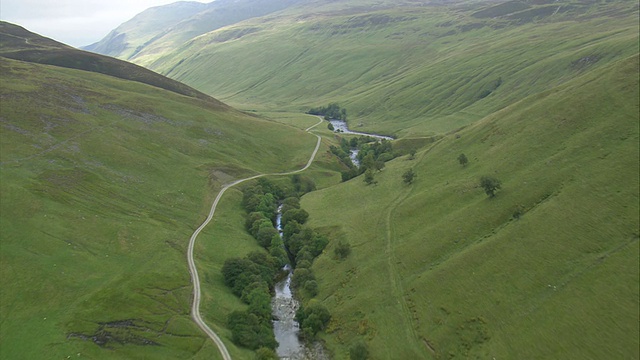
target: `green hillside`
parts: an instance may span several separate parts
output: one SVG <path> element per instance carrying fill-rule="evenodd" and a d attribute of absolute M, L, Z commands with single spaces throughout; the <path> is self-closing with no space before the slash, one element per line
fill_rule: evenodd
<path fill-rule="evenodd" d="M 639 191 L 638 54 L 516 103 L 419 151 L 414 161 L 404 157 L 392 161 L 376 176 L 377 186 L 366 186 L 360 177 L 343 184 L 308 194 L 301 204 L 310 214 L 310 224 L 332 235 L 333 244 L 340 240 L 351 242 L 354 253 L 344 261 L 334 260 L 332 247 L 314 263 L 322 300 L 330 309 L 334 319 L 324 338 L 337 359 L 347 358 L 350 345 L 363 340 L 377 359 L 459 358 L 498 359 L 638 359 L 639 317 Z M 502 181 L 502 188 L 494 198 L 487 197 L 478 184 L 483 175 L 493 175 Z M 404 185 L 401 175 L 411 167 L 418 175 L 413 185 Z M 463 152 L 470 162 L 463 168 L 456 159 Z"/>
<path fill-rule="evenodd" d="M 103 40 L 85 47 L 86 50 L 127 60 L 143 65 L 149 64 L 165 53 L 202 34 L 248 19 L 267 15 L 302 2 L 309 2 L 304 0 L 218 0 L 205 4 L 189 1 L 181 1 L 162 6 L 153 7 L 144 11 L 112 31 Z"/>
<path fill-rule="evenodd" d="M 207 5 L 202 3 L 189 1 L 182 1 L 175 3 L 149 8 L 110 32 L 105 38 L 98 42 L 84 47 L 84 49 L 90 51 L 127 60 L 132 58 L 148 44 L 165 34 L 170 29 L 181 29 L 177 25 L 186 18 L 193 16 L 206 9 Z"/>
<path fill-rule="evenodd" d="M 190 319 L 192 288 L 186 258 L 187 243 L 193 230 L 204 220 L 213 199 L 221 185 L 250 174 L 298 169 L 305 164 L 316 143 L 315 138 L 292 126 L 283 125 L 238 112 L 214 100 L 186 96 L 141 83 L 85 71 L 26 62 L 0 57 L 0 240 L 0 359 L 123 358 L 218 358 L 218 350 Z M 229 256 L 243 256 L 246 250 L 226 237 L 202 236 L 199 241 L 219 244 Z M 236 300 L 222 303 L 219 298 L 205 297 L 203 305 L 226 309 L 243 306 Z M 214 324 L 235 358 L 249 358 L 246 351 L 234 347 L 218 324 Z M 206 273 L 212 264 L 196 250 L 198 264 Z M 48 42 L 33 35 L 29 42 Z"/>
<path fill-rule="evenodd" d="M 189 318 L 192 289 L 185 255 L 189 236 L 203 221 L 220 186 L 249 175 L 297 170 L 306 164 L 317 139 L 303 130 L 319 120 L 302 112 L 334 102 L 347 110 L 351 128 L 395 136 L 392 147 L 401 156 L 387 162 L 369 186 L 359 177 L 340 183 L 342 165 L 328 148 L 341 140 L 324 125 L 314 130 L 324 141 L 313 165 L 302 175 L 319 189 L 303 196 L 301 205 L 310 215 L 308 224 L 331 240 L 312 266 L 319 288 L 318 300 L 332 312 L 331 324 L 319 335 L 333 359 L 347 359 L 354 344 L 365 344 L 373 359 L 636 359 L 640 357 L 640 218 L 639 12 L 637 0 L 592 0 L 433 1 L 421 0 L 261 0 L 250 17 L 251 0 L 218 0 L 206 6 L 186 3 L 149 10 L 113 33 L 99 46 L 154 70 L 68 47 L 8 23 L 0 22 L 0 358 L 220 358 L 216 347 Z M 212 223 L 201 233 L 195 251 L 202 284 L 202 314 L 237 359 L 254 359 L 256 354 L 233 344 L 227 324 L 228 314 L 248 307 L 225 285 L 221 270 L 224 261 L 261 248 L 246 230 L 241 190 L 234 187 L 224 194 Z M 482 176 L 493 176 L 503 182 L 495 197 L 488 197 L 479 184 Z M 351 244 L 351 255 L 339 261 L 333 252 L 339 242 Z M 418 176 L 412 184 L 405 184 L 401 175 L 411 168 Z M 279 185 L 290 186 L 288 177 L 272 177 Z M 457 160 L 462 153 L 470 160 L 464 167 Z"/>
<path fill-rule="evenodd" d="M 35 63 L 51 65 L 99 73 L 127 80 L 132 80 L 164 89 L 180 94 L 205 100 L 220 108 L 226 106 L 217 100 L 184 84 L 156 73 L 140 66 L 113 58 L 79 50 L 45 37 L 33 33 L 17 25 L 0 21 L 0 56 L 17 60 Z"/>
<path fill-rule="evenodd" d="M 633 1 L 559 1 L 512 1 L 501 4 L 481 2 L 460 2 L 438 4 L 404 1 L 396 3 L 359 0 L 346 2 L 319 1 L 264 18 L 249 20 L 199 36 L 148 66 L 153 69 L 239 107 L 300 111 L 335 100 L 348 110 L 353 126 L 362 125 L 362 129 L 401 136 L 444 132 L 464 126 L 530 95 L 553 88 L 589 70 L 600 68 L 638 52 L 638 3 Z"/>

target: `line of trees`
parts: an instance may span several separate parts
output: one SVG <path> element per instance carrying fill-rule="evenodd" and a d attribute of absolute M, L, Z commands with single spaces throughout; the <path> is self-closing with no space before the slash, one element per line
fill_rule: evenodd
<path fill-rule="evenodd" d="M 313 297 L 317 295 L 318 291 L 318 286 L 314 275 L 311 269 L 311 265 L 317 256 L 320 255 L 329 242 L 328 238 L 307 226 L 301 224 L 294 220 L 288 223 L 285 227 L 283 233 L 284 241 L 290 254 L 294 259 L 294 269 L 292 280 L 292 285 L 296 288 L 304 290 L 308 296 Z"/>
<path fill-rule="evenodd" d="M 302 331 L 302 335 L 306 338 L 312 338 L 320 331 L 325 329 L 332 317 L 326 307 L 316 300 L 312 300 L 305 306 L 301 306 L 296 313 L 296 317 L 295 318 L 298 322 Z"/>
<path fill-rule="evenodd" d="M 337 103 L 330 103 L 329 105 L 322 107 L 311 108 L 307 113 L 309 114 L 323 116 L 325 120 L 335 119 L 347 121 L 347 112 L 345 108 L 341 108 Z"/>
<path fill-rule="evenodd" d="M 226 260 L 222 269 L 225 284 L 231 288 L 234 294 L 238 296 L 249 305 L 246 311 L 234 311 L 228 317 L 227 321 L 232 334 L 232 341 L 238 345 L 254 350 L 262 348 L 276 349 L 278 343 L 275 338 L 271 321 L 271 289 L 274 284 L 278 268 L 273 258 L 264 252 L 256 251 L 243 258 L 234 258 Z"/>
<path fill-rule="evenodd" d="M 226 285 L 231 288 L 232 292 L 248 305 L 248 309 L 243 311 L 234 311 L 228 317 L 227 321 L 232 334 L 232 341 L 238 345 L 254 350 L 259 350 L 263 353 L 271 353 L 278 345 L 273 332 L 271 302 L 271 294 L 281 268 L 288 262 L 288 258 L 277 230 L 274 225 L 279 204 L 285 196 L 285 190 L 266 179 L 259 179 L 256 184 L 244 189 L 242 204 L 248 214 L 245 224 L 247 230 L 265 250 L 252 252 L 242 258 L 230 258 L 225 261 L 221 271 Z"/>
<path fill-rule="evenodd" d="M 292 287 L 312 299 L 318 292 L 318 285 L 311 268 L 313 260 L 320 255 L 329 242 L 327 237 L 305 225 L 309 215 L 300 205 L 299 194 L 316 188 L 310 180 L 295 174 L 292 178 L 293 189 L 286 190 L 264 178 L 257 180 L 255 184 L 244 188 L 242 204 L 247 213 L 245 228 L 265 250 L 251 253 L 243 258 L 233 258 L 225 261 L 222 271 L 225 282 L 240 299 L 250 306 L 244 311 L 236 311 L 229 315 L 228 322 L 233 341 L 237 344 L 254 350 L 260 349 L 264 352 L 277 346 L 273 333 L 271 313 L 271 299 L 274 286 L 283 266 L 288 263 L 292 263 L 294 268 L 292 279 Z M 312 306 L 301 306 L 297 315 L 302 331 L 302 335 L 308 338 L 313 338 L 317 332 L 324 329 L 330 318 L 328 310 L 322 304 L 316 303 Z M 281 238 L 276 226 L 277 214 L 280 206 L 283 234 Z"/>
<path fill-rule="evenodd" d="M 283 201 L 281 212 L 281 224 L 283 231 L 282 237 L 294 269 L 291 282 L 291 286 L 298 292 L 304 294 L 306 298 L 313 298 L 318 294 L 319 288 L 311 266 L 316 257 L 322 253 L 330 241 L 327 237 L 306 225 L 309 214 L 300 207 L 299 198 L 288 198 Z M 302 304 L 295 315 L 300 327 L 302 336 L 307 339 L 313 339 L 318 332 L 325 329 L 331 317 L 329 311 L 320 303 L 312 299 L 306 304 Z"/>
<path fill-rule="evenodd" d="M 330 150 L 348 169 L 342 172 L 342 181 L 347 181 L 370 170 L 372 180 L 374 172 L 381 171 L 385 166 L 385 162 L 394 159 L 397 155 L 393 150 L 392 143 L 385 139 L 379 141 L 371 136 L 361 136 L 357 137 L 353 137 L 349 140 L 340 137 L 340 146 L 330 146 Z M 351 150 L 359 150 L 357 157 L 360 167 L 354 165 L 349 155 Z"/>

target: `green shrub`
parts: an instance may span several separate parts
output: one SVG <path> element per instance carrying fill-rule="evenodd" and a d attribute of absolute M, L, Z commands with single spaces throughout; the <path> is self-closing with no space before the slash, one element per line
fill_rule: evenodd
<path fill-rule="evenodd" d="M 480 186 L 484 189 L 486 194 L 490 197 L 495 197 L 495 192 L 499 189 L 501 188 L 501 181 L 498 179 L 494 177 L 490 176 L 482 176 L 480 180 Z"/>
<path fill-rule="evenodd" d="M 324 116 L 326 120 L 332 119 L 347 120 L 347 113 L 346 109 L 342 108 L 336 103 L 331 103 L 327 106 L 323 107 L 312 108 L 307 112 L 308 114 Z"/>
<path fill-rule="evenodd" d="M 457 159 L 458 159 L 458 161 L 463 167 L 467 165 L 468 163 L 468 159 L 465 154 L 460 154 Z"/>
<path fill-rule="evenodd" d="M 315 277 L 310 269 L 306 268 L 296 268 L 293 273 L 292 280 L 292 286 L 297 287 L 302 285 L 311 280 L 315 280 Z"/>
<path fill-rule="evenodd" d="M 416 174 L 413 170 L 413 169 L 409 168 L 402 176 L 403 180 L 406 184 L 410 184 L 415 180 Z"/>
<path fill-rule="evenodd" d="M 254 314 L 244 311 L 233 311 L 228 317 L 227 323 L 232 333 L 232 340 L 235 344 L 254 350 L 262 347 L 275 348 L 278 344 L 274 337 L 270 318 L 266 320 L 259 317 Z"/>
<path fill-rule="evenodd" d="M 304 224 L 307 220 L 309 216 L 308 212 L 303 209 L 291 209 L 282 214 L 281 223 L 283 227 L 290 221 L 295 221 L 300 224 Z"/>
<path fill-rule="evenodd" d="M 347 242 L 340 240 L 342 241 L 339 241 L 334 249 L 334 253 L 337 259 L 341 259 L 341 260 L 346 258 L 350 255 L 351 251 L 351 245 Z"/>
<path fill-rule="evenodd" d="M 274 259 L 277 268 L 281 268 L 290 261 L 289 259 L 282 240 L 279 234 L 272 238 L 270 247 L 269 248 L 269 253 Z"/>
<path fill-rule="evenodd" d="M 258 349 L 256 352 L 255 360 L 279 360 L 279 358 L 276 352 L 272 349 L 263 347 L 263 348 Z"/>
<path fill-rule="evenodd" d="M 256 240 L 258 241 L 259 245 L 265 248 L 269 248 L 271 244 L 272 239 L 277 236 L 279 236 L 278 232 L 273 226 L 270 222 L 266 223 L 263 223 L 260 227 L 256 235 Z"/>
<path fill-rule="evenodd" d="M 257 212 L 259 213 L 251 213 L 254 214 L 258 214 L 262 215 L 250 226 L 249 233 L 255 238 L 257 238 L 260 228 L 267 226 L 268 227 L 273 227 L 273 224 L 270 219 L 266 218 L 264 214 Z M 257 215 L 253 217 L 257 217 Z"/>
<path fill-rule="evenodd" d="M 309 280 L 304 283 L 303 289 L 312 297 L 315 297 L 318 293 L 319 292 L 319 288 L 316 280 Z"/>
<path fill-rule="evenodd" d="M 365 360 L 369 358 L 369 352 L 367 347 L 364 343 L 360 341 L 350 347 L 349 353 L 350 357 L 350 360 Z"/>
<path fill-rule="evenodd" d="M 331 318 L 330 314 L 326 307 L 317 301 L 312 300 L 309 305 L 305 307 L 301 306 L 296 313 L 295 319 L 300 325 L 304 336 L 308 338 L 312 338 L 320 331 L 325 329 Z"/>

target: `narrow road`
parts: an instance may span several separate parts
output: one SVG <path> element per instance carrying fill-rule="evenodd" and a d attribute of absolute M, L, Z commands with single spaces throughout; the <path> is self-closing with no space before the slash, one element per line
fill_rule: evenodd
<path fill-rule="evenodd" d="M 243 182 L 270 175 L 289 175 L 301 172 L 307 169 L 312 163 L 319 149 L 321 142 L 321 136 L 314 134 L 317 138 L 317 144 L 307 164 L 301 169 L 289 172 L 269 174 L 261 174 L 235 181 L 229 184 L 224 185 L 218 194 L 213 203 L 207 218 L 194 232 L 190 238 L 188 247 L 187 258 L 193 286 L 193 299 L 191 311 L 192 318 L 197 325 L 212 339 L 218 348 L 224 360 L 231 360 L 231 357 L 226 347 L 218 335 L 206 324 L 202 318 L 199 310 L 201 297 L 201 291 L 198 273 L 194 259 L 194 249 L 196 238 L 200 233 L 209 223 L 213 218 L 218 202 L 226 191 L 228 189 Z M 324 121 L 321 117 L 319 122 L 305 130 L 308 132 L 315 127 L 319 125 Z"/>

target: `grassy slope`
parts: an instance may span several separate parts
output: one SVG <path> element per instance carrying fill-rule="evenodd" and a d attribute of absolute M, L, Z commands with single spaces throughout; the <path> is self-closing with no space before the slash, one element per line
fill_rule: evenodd
<path fill-rule="evenodd" d="M 1 73 L 0 142 L 0 224 L 2 244 L 0 251 L 1 299 L 0 358 L 64 358 L 78 354 L 92 358 L 216 358 L 217 351 L 193 324 L 189 316 L 191 289 L 185 254 L 189 235 L 205 217 L 214 195 L 222 183 L 251 174 L 295 169 L 304 165 L 315 144 L 314 138 L 297 129 L 252 117 L 213 103 L 179 95 L 142 84 L 82 71 L 32 64 L 0 58 Z M 67 337 L 72 332 L 89 336 L 110 334 L 116 338 L 104 350 L 89 340 Z M 245 248 L 230 242 L 224 244 L 226 254 L 244 255 Z M 129 342 L 147 340 L 157 342 L 160 346 L 123 345 L 116 342 L 123 339 Z M 214 299 L 223 307 L 242 306 L 237 299 Z M 242 358 L 250 355 L 234 346 L 226 339 L 234 356 Z M 207 268 L 212 264 L 197 255 L 200 266 Z"/>
<path fill-rule="evenodd" d="M 301 0 L 247 0 L 241 1 L 236 0 L 232 1 L 221 1 L 208 3 L 205 10 L 181 21 L 174 27 L 168 29 L 162 34 L 151 42 L 144 44 L 140 52 L 131 57 L 131 61 L 146 66 L 156 60 L 168 51 L 172 50 L 193 38 L 213 30 L 221 28 L 250 18 L 263 16 L 290 6 Z"/>
<path fill-rule="evenodd" d="M 121 25 L 99 42 L 85 48 L 88 50 L 128 60 L 144 66 L 154 61 L 164 53 L 195 37 L 216 29 L 242 21 L 249 18 L 263 16 L 288 7 L 303 0 L 237 0 L 229 1 L 221 0 L 206 4 L 198 3 L 175 3 L 148 9 Z"/>
<path fill-rule="evenodd" d="M 130 20 L 122 24 L 112 31 L 103 39 L 93 44 L 86 46 L 84 49 L 106 55 L 128 60 L 135 55 L 149 43 L 153 41 L 162 34 L 173 28 L 175 29 L 180 22 L 206 9 L 207 5 L 202 3 L 192 2 L 177 2 L 163 6 L 158 6 L 147 9 Z"/>
<path fill-rule="evenodd" d="M 353 245 L 353 255 L 340 263 L 331 258 L 332 246 L 314 265 L 324 302 L 335 316 L 326 339 L 338 359 L 348 357 L 348 346 L 358 339 L 365 339 L 376 358 L 514 358 L 638 358 L 639 237 L 638 55 L 585 75 L 549 91 L 529 97 L 419 152 L 416 160 L 396 159 L 377 176 L 378 186 L 365 186 L 361 178 L 304 196 L 303 207 L 311 213 L 310 224 L 333 234 L 334 242 L 342 237 Z M 503 180 L 503 188 L 494 199 L 489 199 L 477 185 L 480 175 L 492 174 Z M 419 175 L 412 186 L 403 185 L 400 175 L 411 166 Z M 455 158 L 463 152 L 471 159 L 467 168 L 460 167 Z M 526 212 L 519 221 L 511 217 L 517 205 L 523 206 Z"/>
<path fill-rule="evenodd" d="M 612 78 L 637 79 L 637 59 L 625 77 L 613 71 L 599 75 L 598 82 L 570 85 L 527 100 L 461 132 L 461 139 L 446 138 L 431 151 L 421 153 L 418 161 L 395 160 L 378 177 L 378 187 L 364 187 L 360 179 L 306 197 L 315 224 L 357 245 L 350 260 L 337 264 L 326 255 L 316 264 L 324 295 L 336 318 L 327 338 L 338 358 L 345 357 L 348 345 L 361 335 L 378 358 L 428 358 L 427 341 L 443 358 L 449 353 L 486 357 L 600 357 L 619 351 L 636 358 L 638 326 L 624 318 L 637 319 L 638 265 L 637 82 L 622 92 Z M 138 84 L 108 82 L 119 91 L 104 93 L 72 71 L 22 65 L 10 61 L 17 73 L 3 71 L 2 124 L 2 290 L 2 357 L 84 354 L 94 357 L 159 357 L 216 356 L 213 348 L 192 325 L 187 315 L 190 292 L 184 259 L 186 238 L 197 224 L 193 208 L 203 217 L 217 184 L 250 172 L 297 168 L 305 162 L 313 141 L 234 113 L 210 117 L 212 109 L 196 111 L 165 99 L 174 97 Z M 467 124 L 530 94 L 549 89 L 587 71 L 602 69 L 623 57 L 637 52 L 637 7 L 618 3 L 590 7 L 578 22 L 567 16 L 548 22 L 464 31 L 461 26 L 479 22 L 502 23 L 472 16 L 477 9 L 381 10 L 376 15 L 418 18 L 379 26 L 353 14 L 330 18 L 311 15 L 296 22 L 251 23 L 222 30 L 196 40 L 209 42 L 208 50 L 187 47 L 158 66 L 201 88 L 252 108 L 286 108 L 294 110 L 332 100 L 342 101 L 365 127 L 408 136 L 444 131 Z M 224 198 L 213 226 L 204 233 L 197 250 L 205 285 L 205 316 L 224 337 L 230 336 L 222 326 L 227 312 L 242 306 L 222 285 L 218 268 L 225 257 L 243 255 L 257 246 L 243 231 L 238 191 L 233 190 Z M 100 321 L 135 319 L 141 329 L 130 331 L 162 343 L 162 347 L 117 346 L 108 353 L 87 341 L 63 339 L 68 332 L 95 332 Z M 491 202 L 475 186 L 478 176 L 498 170 L 506 189 Z M 317 183 L 324 186 L 336 183 L 335 160 L 325 158 L 310 170 Z M 237 118 L 249 126 L 220 134 L 207 123 Z M 399 176 L 408 166 L 417 166 L 419 177 L 414 187 L 402 187 Z M 504 83 L 483 101 L 473 100 L 498 75 Z M 106 132 L 91 126 L 75 128 L 85 120 L 113 119 Z M 517 203 L 531 210 L 519 222 L 507 221 Z M 171 124 L 153 117 L 124 116 L 119 107 L 178 121 Z M 468 168 L 460 169 L 454 160 L 463 151 L 472 159 Z M 10 114 L 31 114 L 10 119 L 31 119 L 26 128 L 7 122 Z M 586 102 L 596 110 L 575 104 L 576 97 L 598 94 Z M 45 86 L 10 80 L 28 74 Z M 250 358 L 251 354 L 231 346 L 234 358 Z M 343 12 L 342 1 L 321 9 Z M 37 256 L 43 267 L 23 270 Z M 196 145 L 219 144 L 213 154 Z M 3 159 L 9 154 L 23 158 L 21 164 Z M 248 133 L 265 135 L 248 145 Z M 623 233 L 628 227 L 630 247 L 624 247 Z M 189 60 L 186 68 L 172 67 L 183 58 Z M 62 95 L 84 84 L 73 98 Z M 206 175 L 211 174 L 213 192 L 207 190 Z M 42 275 L 52 280 L 45 288 L 38 279 Z M 544 271 L 519 270 L 522 263 Z M 51 311 L 42 307 L 42 298 L 50 299 Z M 616 113 L 615 121 L 594 124 Z M 102 108 L 97 104 L 116 103 L 118 108 Z M 560 129 L 555 139 L 545 129 Z M 82 267 L 68 260 L 83 257 Z M 486 332 L 491 340 L 476 345 Z M 94 114 L 82 114 L 88 102 Z M 276 158 L 296 157 L 279 165 Z M 101 191 L 94 202 L 87 193 Z M 200 185 L 186 178 L 199 175 Z M 93 216 L 91 228 L 81 225 Z M 626 175 L 613 178 L 614 169 Z M 301 128 L 297 121 L 282 121 Z M 166 137 L 167 130 L 181 137 Z"/>
<path fill-rule="evenodd" d="M 535 17 L 528 11 L 541 6 L 528 5 L 530 9 L 512 14 L 480 3 L 445 6 L 399 7 L 389 9 L 360 6 L 365 0 L 309 8 L 305 11 L 293 9 L 288 13 L 238 24 L 199 37 L 149 66 L 157 71 L 184 82 L 237 106 L 295 110 L 336 100 L 348 108 L 353 124 L 363 123 L 363 129 L 406 136 L 445 132 L 473 122 L 522 98 L 554 87 L 590 69 L 598 68 L 637 52 L 638 34 L 638 18 L 637 3 L 627 1 L 605 2 L 562 2 L 563 9 L 553 16 Z M 482 98 L 484 92 L 492 89 L 499 78 L 503 83 L 489 95 Z"/>
<path fill-rule="evenodd" d="M 215 99 L 188 86 L 172 79 L 167 78 L 140 66 L 113 58 L 75 49 L 66 45 L 31 32 L 17 25 L 0 21 L 0 56 L 23 61 L 52 65 L 100 73 L 128 80 L 132 80 L 168 90 L 180 94 L 201 99 L 221 107 L 226 106 Z"/>
<path fill-rule="evenodd" d="M 239 304 L 238 299 L 223 283 L 221 268 L 226 259 L 261 249 L 253 237 L 248 234 L 244 228 L 245 212 L 241 205 L 242 196 L 241 187 L 229 189 L 219 204 L 213 222 L 203 231 L 201 240 L 196 248 L 196 252 L 201 255 L 201 261 L 205 264 L 203 273 L 201 277 L 207 285 L 203 290 L 203 298 L 207 300 L 203 305 L 203 311 L 213 328 L 229 338 L 231 334 L 220 325 L 225 323 L 229 313 L 245 305 Z M 313 178 L 318 187 L 326 187 L 340 182 L 340 175 L 338 171 L 335 157 L 329 154 L 328 147 L 332 141 L 333 134 L 325 129 L 320 128 L 313 131 L 323 136 L 323 142 L 314 162 L 304 175 Z M 302 115 L 284 116 L 280 114 L 266 114 L 276 121 L 300 129 L 305 129 L 317 122 L 317 117 Z M 288 177 L 274 176 L 270 180 L 278 182 L 283 186 L 290 185 Z M 254 357 L 248 353 L 237 353 L 233 358 L 250 359 Z M 233 243 L 233 248 L 227 245 Z"/>

